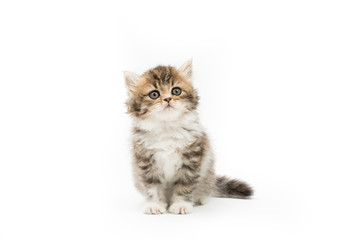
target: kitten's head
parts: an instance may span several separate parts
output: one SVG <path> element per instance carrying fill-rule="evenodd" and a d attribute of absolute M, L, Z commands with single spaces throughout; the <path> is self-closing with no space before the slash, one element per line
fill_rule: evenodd
<path fill-rule="evenodd" d="M 178 69 L 170 66 L 158 66 L 149 70 L 140 76 L 134 73 L 128 72 L 124 72 L 124 75 L 129 97 L 126 103 L 128 108 L 128 113 L 139 119 L 153 118 L 155 119 L 167 121 L 173 121 L 177 119 L 182 115 L 195 110 L 198 104 L 198 96 L 192 85 L 192 62 L 188 61 Z"/>

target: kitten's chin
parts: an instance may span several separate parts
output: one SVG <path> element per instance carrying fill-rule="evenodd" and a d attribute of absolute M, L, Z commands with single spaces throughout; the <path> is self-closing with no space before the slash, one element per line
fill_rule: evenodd
<path fill-rule="evenodd" d="M 183 114 L 184 113 L 184 109 L 180 106 L 166 105 L 168 106 L 162 107 L 164 108 L 160 110 L 153 114 L 154 117 L 159 120 L 164 121 L 175 121 L 180 118 Z"/>
<path fill-rule="evenodd" d="M 182 112 L 177 110 L 173 108 L 167 108 L 162 111 L 158 113 L 154 116 L 160 120 L 165 121 L 174 121 L 180 118 L 182 114 Z"/>

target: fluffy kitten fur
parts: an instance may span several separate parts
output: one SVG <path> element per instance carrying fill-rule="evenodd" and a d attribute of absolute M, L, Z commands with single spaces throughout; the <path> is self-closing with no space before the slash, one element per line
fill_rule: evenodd
<path fill-rule="evenodd" d="M 170 66 L 158 66 L 149 70 L 140 76 L 130 72 L 124 73 L 129 98 L 126 103 L 128 108 L 128 113 L 133 117 L 133 134 L 132 138 L 133 150 L 133 169 L 136 188 L 147 198 L 146 214 L 161 214 L 167 211 L 174 214 L 186 214 L 192 212 L 194 205 L 204 204 L 206 199 L 211 195 L 216 197 L 247 198 L 252 194 L 252 190 L 246 183 L 225 177 L 216 176 L 214 172 L 214 159 L 208 137 L 198 119 L 197 109 L 199 98 L 196 91 L 192 85 L 192 62 L 188 61 L 178 69 Z M 181 93 L 177 90 L 172 89 L 179 88 Z"/>

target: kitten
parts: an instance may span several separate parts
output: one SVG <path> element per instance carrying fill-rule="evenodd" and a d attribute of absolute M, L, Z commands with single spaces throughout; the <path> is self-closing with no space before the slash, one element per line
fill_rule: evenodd
<path fill-rule="evenodd" d="M 214 172 L 214 159 L 208 137 L 198 119 L 197 109 L 199 98 L 196 91 L 192 85 L 192 62 L 188 61 L 178 69 L 170 66 L 158 66 L 149 70 L 140 76 L 130 72 L 124 72 L 124 75 L 129 97 L 126 103 L 129 113 L 133 119 L 133 134 L 132 138 L 133 150 L 133 167 L 135 186 L 147 199 L 146 214 L 161 214 L 167 211 L 174 214 L 187 214 L 192 212 L 194 205 L 202 205 L 209 196 L 237 198 L 246 198 L 252 195 L 252 189 L 246 183 L 225 177 L 216 176 Z"/>

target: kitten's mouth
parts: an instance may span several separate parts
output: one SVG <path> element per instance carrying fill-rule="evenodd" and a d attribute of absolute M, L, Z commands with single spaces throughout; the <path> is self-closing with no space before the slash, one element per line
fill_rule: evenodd
<path fill-rule="evenodd" d="M 169 103 L 163 108 L 165 109 L 169 109 L 173 108 L 172 104 L 171 106 L 170 103 Z"/>

